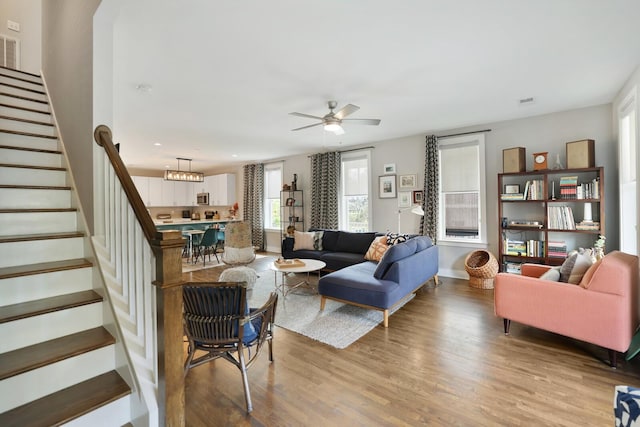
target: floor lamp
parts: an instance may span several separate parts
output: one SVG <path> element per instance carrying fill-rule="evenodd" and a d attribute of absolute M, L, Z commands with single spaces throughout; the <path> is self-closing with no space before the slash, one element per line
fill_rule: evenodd
<path fill-rule="evenodd" d="M 402 208 L 398 209 L 397 213 L 398 215 L 398 234 L 401 234 L 401 217 L 402 213 L 408 210 L 415 215 L 424 216 L 425 213 L 421 205 L 416 205 L 406 208 Z"/>

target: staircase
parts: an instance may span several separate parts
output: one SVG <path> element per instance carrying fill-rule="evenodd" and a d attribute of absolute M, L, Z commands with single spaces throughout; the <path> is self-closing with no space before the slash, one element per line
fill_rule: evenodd
<path fill-rule="evenodd" d="M 0 426 L 43 426 L 60 425 L 123 426 L 131 421 L 131 389 L 116 370 L 120 370 L 117 341 L 104 325 L 113 324 L 112 311 L 103 297 L 105 293 L 97 271 L 91 260 L 95 259 L 85 223 L 57 136 L 44 87 L 39 76 L 0 67 L 0 338 Z"/>

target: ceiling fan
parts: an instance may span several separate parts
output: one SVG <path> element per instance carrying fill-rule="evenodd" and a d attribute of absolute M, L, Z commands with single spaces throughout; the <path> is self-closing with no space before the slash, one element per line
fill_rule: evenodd
<path fill-rule="evenodd" d="M 337 101 L 328 101 L 328 106 L 331 111 L 322 117 L 296 112 L 289 113 L 292 115 L 307 118 L 321 120 L 321 122 L 293 129 L 291 131 L 296 131 L 316 126 L 322 125 L 324 126 L 324 130 L 334 132 L 334 134 L 339 135 L 344 134 L 344 130 L 342 127 L 342 122 L 347 121 L 359 124 L 374 125 L 379 125 L 382 120 L 376 119 L 347 119 L 345 117 L 355 112 L 361 108 L 352 104 L 348 104 L 338 111 L 333 112 L 337 105 Z"/>

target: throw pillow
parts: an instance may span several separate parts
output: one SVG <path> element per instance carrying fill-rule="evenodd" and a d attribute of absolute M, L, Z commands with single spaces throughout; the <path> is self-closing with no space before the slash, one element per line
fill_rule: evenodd
<path fill-rule="evenodd" d="M 387 233 L 386 235 L 387 245 L 391 246 L 400 243 L 407 241 L 410 237 L 406 234 L 392 233 Z"/>
<path fill-rule="evenodd" d="M 587 255 L 574 252 L 564 262 L 560 268 L 560 281 L 572 284 L 578 284 L 581 280 L 583 276 L 592 264 L 591 258 Z"/>
<path fill-rule="evenodd" d="M 544 273 L 538 279 L 554 281 L 559 281 L 560 279 L 560 268 L 558 267 L 553 267 L 555 268 L 551 268 Z"/>
<path fill-rule="evenodd" d="M 580 286 L 586 289 L 588 289 L 589 286 L 594 275 L 602 263 L 602 259 L 601 259 L 596 262 L 592 264 L 582 278 L 583 279 L 579 282 Z"/>
<path fill-rule="evenodd" d="M 304 232 L 294 231 L 294 251 L 299 250 L 322 250 L 322 239 L 323 233 L 322 231 L 308 232 Z"/>
<path fill-rule="evenodd" d="M 365 259 L 370 261 L 379 262 L 386 251 L 389 247 L 386 242 L 386 236 L 380 236 L 373 241 L 365 255 Z"/>

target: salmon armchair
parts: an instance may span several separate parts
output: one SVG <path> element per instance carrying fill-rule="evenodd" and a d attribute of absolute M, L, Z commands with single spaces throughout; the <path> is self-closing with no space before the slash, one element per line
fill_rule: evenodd
<path fill-rule="evenodd" d="M 521 275 L 505 273 L 498 273 L 495 279 L 495 314 L 504 319 L 504 334 L 509 334 L 510 320 L 597 345 L 608 349 L 611 367 L 616 367 L 617 359 L 617 352 L 627 352 L 638 324 L 637 300 L 638 264 L 638 257 L 617 251 L 613 251 L 589 268 L 578 285 L 552 281 L 537 278 L 551 267 L 534 264 L 522 264 Z"/>

